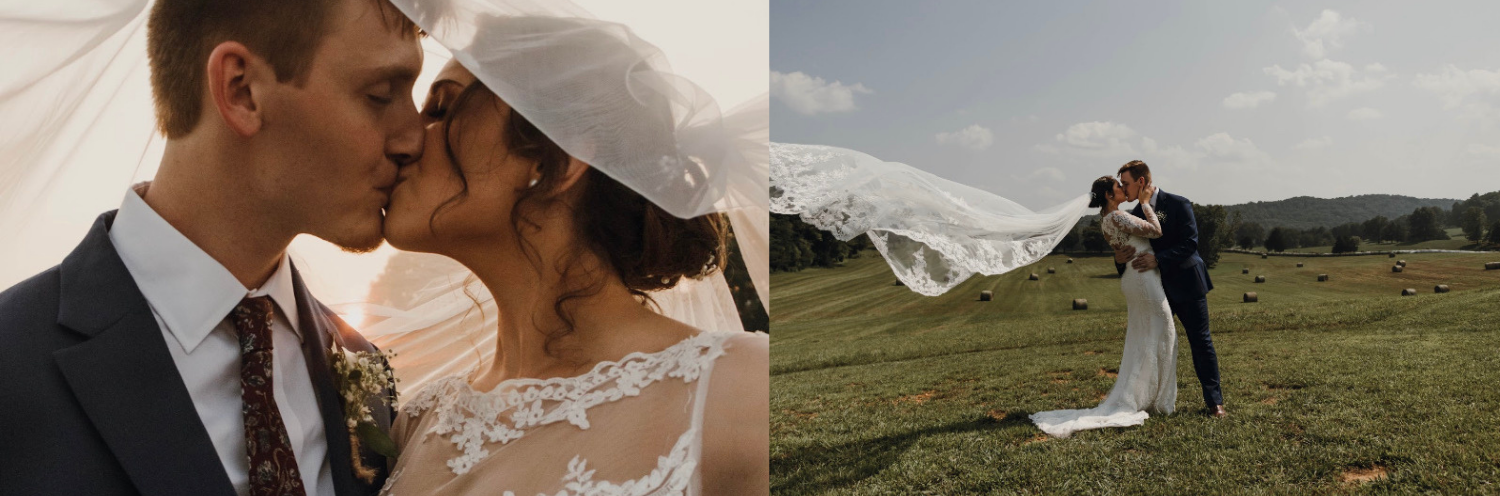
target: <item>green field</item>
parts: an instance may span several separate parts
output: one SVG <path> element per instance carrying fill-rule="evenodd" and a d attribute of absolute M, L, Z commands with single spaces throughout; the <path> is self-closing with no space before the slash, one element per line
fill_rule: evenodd
<path fill-rule="evenodd" d="M 1201 416 L 1202 402 L 1187 343 L 1179 332 L 1178 413 L 1150 418 L 1143 427 L 1079 432 L 1069 439 L 1048 439 L 1026 419 L 1032 411 L 1093 407 L 1111 387 L 1123 344 L 1125 306 L 1110 259 L 1052 257 L 1009 274 L 971 279 L 941 297 L 923 297 L 899 285 L 877 253 L 869 252 L 841 267 L 772 275 L 772 484 L 776 494 L 876 494 L 1051 493 L 1112 494 L 1500 493 L 1500 271 L 1483 271 L 1483 262 L 1500 261 L 1500 254 L 1412 254 L 1403 273 L 1389 272 L 1393 260 L 1380 256 L 1314 259 L 1226 254 L 1211 273 L 1217 288 L 1208 296 L 1229 419 Z M 1073 298 L 1089 299 L 1087 311 L 1070 310 Z M 1260 303 L 1240 303 L 1245 291 L 1257 291 Z M 995 301 L 978 302 L 980 290 L 994 291 Z M 1432 294 L 1435 284 L 1449 284 L 1452 293 Z M 1418 289 L 1418 296 L 1400 297 L 1402 288 Z M 1268 276 L 1265 284 L 1252 283 L 1255 274 Z"/>
<path fill-rule="evenodd" d="M 1360 244 L 1359 251 L 1381 251 L 1435 249 L 1442 250 L 1476 250 L 1481 248 L 1479 244 L 1466 239 L 1462 229 L 1456 228 L 1450 228 L 1445 231 L 1451 238 L 1447 240 L 1433 240 L 1427 241 L 1398 243 L 1394 242 L 1384 243 L 1372 243 L 1366 242 Z M 1332 253 L 1332 245 L 1310 247 L 1292 248 L 1285 251 L 1289 252 L 1312 253 Z M 1265 247 L 1257 247 L 1256 250 L 1265 251 Z"/>

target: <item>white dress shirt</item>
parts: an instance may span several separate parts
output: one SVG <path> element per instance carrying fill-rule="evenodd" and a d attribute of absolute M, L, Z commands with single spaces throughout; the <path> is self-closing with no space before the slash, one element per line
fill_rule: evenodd
<path fill-rule="evenodd" d="M 246 297 L 270 296 L 276 310 L 272 325 L 274 397 L 286 429 L 308 495 L 334 495 L 323 421 L 301 348 L 297 304 L 288 257 L 283 255 L 279 267 L 261 288 L 248 291 L 229 271 L 163 219 L 132 189 L 128 191 L 109 232 L 110 240 L 150 306 L 178 370 L 233 486 L 241 496 L 249 492 L 248 467 L 242 410 L 240 371 L 241 356 L 236 329 L 226 317 Z"/>

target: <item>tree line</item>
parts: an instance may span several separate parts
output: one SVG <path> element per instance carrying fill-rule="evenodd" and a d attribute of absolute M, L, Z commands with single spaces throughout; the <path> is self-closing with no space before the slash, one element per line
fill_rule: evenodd
<path fill-rule="evenodd" d="M 1254 249 L 1260 247 L 1277 252 L 1306 247 L 1331 246 L 1334 253 L 1360 251 L 1361 245 L 1371 243 L 1408 243 L 1451 239 L 1445 230 L 1454 227 L 1462 228 L 1466 238 L 1482 248 L 1500 248 L 1500 190 L 1453 203 L 1451 208 L 1430 205 L 1417 207 L 1409 213 L 1394 218 L 1378 215 L 1361 222 L 1350 222 L 1330 227 L 1321 226 L 1305 228 L 1266 225 L 1260 222 L 1246 221 L 1242 207 L 1193 203 L 1193 208 L 1199 231 L 1199 254 L 1211 268 L 1215 266 L 1222 250 L 1235 247 Z M 847 259 L 859 257 L 861 252 L 874 246 L 864 234 L 847 242 L 837 240 L 832 234 L 818 229 L 791 215 L 771 214 L 770 266 L 772 271 L 798 271 L 810 267 L 833 267 Z M 1083 217 L 1055 248 L 1053 252 L 1108 252 L 1110 248 L 1103 235 L 1097 214 Z"/>

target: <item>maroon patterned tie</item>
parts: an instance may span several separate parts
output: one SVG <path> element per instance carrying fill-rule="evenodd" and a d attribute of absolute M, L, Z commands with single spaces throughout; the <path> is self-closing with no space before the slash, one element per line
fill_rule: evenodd
<path fill-rule="evenodd" d="M 257 496 L 305 495 L 303 484 L 286 429 L 274 397 L 272 384 L 273 352 L 271 329 L 273 314 L 273 304 L 269 297 L 246 298 L 233 310 L 231 317 L 238 333 L 241 355 L 241 377 L 244 430 L 249 467 L 250 494 Z"/>

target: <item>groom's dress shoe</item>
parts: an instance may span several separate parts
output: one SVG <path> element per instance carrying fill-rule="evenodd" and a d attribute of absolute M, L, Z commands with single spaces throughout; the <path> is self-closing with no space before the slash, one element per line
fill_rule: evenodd
<path fill-rule="evenodd" d="M 1209 416 L 1217 418 L 1223 418 L 1229 416 L 1223 405 L 1216 405 L 1206 409 L 1206 412 Z"/>

